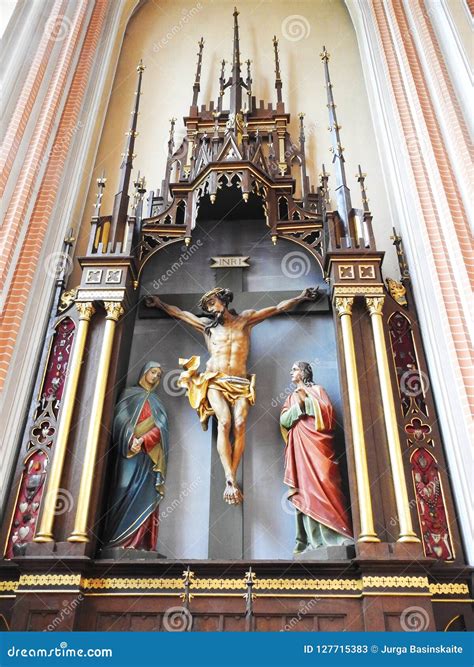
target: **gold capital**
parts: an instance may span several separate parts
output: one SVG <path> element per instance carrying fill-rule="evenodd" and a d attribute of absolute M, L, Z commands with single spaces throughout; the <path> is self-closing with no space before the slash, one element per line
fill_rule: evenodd
<path fill-rule="evenodd" d="M 383 295 L 378 297 L 366 297 L 366 304 L 368 308 L 370 315 L 382 315 L 383 307 L 385 298 Z"/>
<path fill-rule="evenodd" d="M 79 320 L 89 321 L 96 311 L 92 303 L 93 302 L 76 302 L 76 308 L 79 314 Z"/>
<path fill-rule="evenodd" d="M 124 314 L 124 310 L 120 302 L 104 302 L 104 306 L 107 313 L 106 320 L 111 320 L 117 322 L 120 317 Z"/>
<path fill-rule="evenodd" d="M 336 310 L 339 317 L 343 317 L 341 316 L 346 315 L 352 316 L 352 309 L 354 298 L 352 297 L 336 297 L 335 302 Z"/>

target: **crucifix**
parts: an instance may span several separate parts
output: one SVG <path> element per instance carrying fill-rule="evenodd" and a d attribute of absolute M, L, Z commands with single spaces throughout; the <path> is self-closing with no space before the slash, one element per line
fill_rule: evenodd
<path fill-rule="evenodd" d="M 211 491 L 211 520 L 214 513 L 214 521 L 224 519 L 222 501 L 216 495 L 215 463 L 218 456 L 225 477 L 223 499 L 229 505 L 236 507 L 241 505 L 243 498 L 240 482 L 237 478 L 240 463 L 245 447 L 245 433 L 248 410 L 255 400 L 255 376 L 247 376 L 247 360 L 250 348 L 250 333 L 252 328 L 267 319 L 290 311 L 322 309 L 317 288 L 308 288 L 298 295 L 293 292 L 243 292 L 243 272 L 247 258 L 213 258 L 218 286 L 200 298 L 198 304 L 204 316 L 196 315 L 196 295 L 171 296 L 174 305 L 169 304 L 166 296 L 146 296 L 145 303 L 146 307 L 182 321 L 203 334 L 209 353 L 209 358 L 203 371 L 199 372 L 199 357 L 179 361 L 184 369 L 179 382 L 186 387 L 191 406 L 195 408 L 205 429 L 210 416 L 215 417 Z M 226 557 L 242 557 L 242 514 L 241 509 L 238 513 L 240 529 L 236 531 L 236 523 L 233 519 L 233 540 L 241 545 L 227 549 Z M 239 313 L 229 307 L 235 292 L 238 296 Z M 219 551 L 222 558 L 222 540 L 218 539 L 221 544 Z M 261 307 L 256 311 L 255 303 Z"/>

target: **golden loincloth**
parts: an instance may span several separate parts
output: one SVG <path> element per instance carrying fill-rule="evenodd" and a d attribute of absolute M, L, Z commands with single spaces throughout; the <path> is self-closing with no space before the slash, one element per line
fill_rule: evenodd
<path fill-rule="evenodd" d="M 185 369 L 181 374 L 177 383 L 180 387 L 185 387 L 190 404 L 197 412 L 204 431 L 207 430 L 208 421 L 215 413 L 209 402 L 207 394 L 210 388 L 218 390 L 222 393 L 228 404 L 233 405 L 238 398 L 246 398 L 251 406 L 255 404 L 255 375 L 251 375 L 247 378 L 231 376 L 219 371 L 205 371 L 199 374 L 200 356 L 194 356 L 188 359 L 179 358 L 179 363 Z"/>

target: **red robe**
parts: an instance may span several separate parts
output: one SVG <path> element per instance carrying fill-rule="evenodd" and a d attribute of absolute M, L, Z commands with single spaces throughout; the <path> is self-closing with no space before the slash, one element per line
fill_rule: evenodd
<path fill-rule="evenodd" d="M 308 393 L 316 403 L 316 416 L 304 415 L 289 429 L 285 454 L 285 464 L 284 483 L 291 487 L 289 498 L 298 510 L 340 534 L 352 538 L 352 532 L 349 518 L 345 508 L 345 500 L 342 492 L 339 467 L 335 459 L 333 431 L 334 427 L 334 411 L 328 396 L 322 387 L 315 385 L 305 387 Z M 282 412 L 298 404 L 297 392 L 293 392 L 286 400 Z M 315 422 L 320 421 L 318 430 Z"/>
<path fill-rule="evenodd" d="M 153 512 L 130 537 L 119 545 L 120 547 L 150 550 L 156 549 L 159 522 L 156 512 Z M 160 429 L 155 426 L 143 436 L 143 450 L 148 453 L 153 449 L 160 440 L 161 436 Z M 148 401 L 146 401 L 143 407 L 138 420 L 138 424 L 149 418 L 152 413 Z"/>

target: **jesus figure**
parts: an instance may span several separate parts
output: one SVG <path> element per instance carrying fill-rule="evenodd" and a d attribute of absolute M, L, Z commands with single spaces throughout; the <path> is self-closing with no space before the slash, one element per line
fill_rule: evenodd
<path fill-rule="evenodd" d="M 299 303 L 317 300 L 318 288 L 307 288 L 298 296 L 281 302 L 277 305 L 257 310 L 246 310 L 239 314 L 228 307 L 233 298 L 232 292 L 224 288 L 215 288 L 202 297 L 199 304 L 206 316 L 200 317 L 164 302 L 156 295 L 145 297 L 146 306 L 160 308 L 169 315 L 186 323 L 203 334 L 210 355 L 204 372 L 198 373 L 200 358 L 195 356 L 188 359 L 179 359 L 185 370 L 181 375 L 179 383 L 186 388 L 191 406 L 196 409 L 205 430 L 210 416 L 215 415 L 217 422 L 217 448 L 225 475 L 224 500 L 230 504 L 240 504 L 244 497 L 236 482 L 236 473 L 245 448 L 245 430 L 249 406 L 255 403 L 255 376 L 247 376 L 247 363 L 250 347 L 250 331 L 252 327 L 275 315 L 289 311 Z M 231 440 L 231 428 L 234 434 Z"/>

